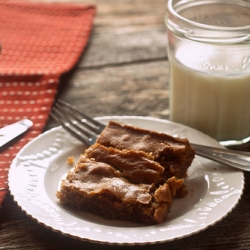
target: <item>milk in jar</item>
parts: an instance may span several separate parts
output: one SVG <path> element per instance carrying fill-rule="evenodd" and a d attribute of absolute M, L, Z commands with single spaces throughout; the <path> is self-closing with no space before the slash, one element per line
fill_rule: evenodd
<path fill-rule="evenodd" d="M 167 21 L 169 42 L 168 53 L 170 65 L 170 120 L 190 126 L 203 132 L 220 141 L 233 140 L 242 140 L 250 135 L 250 14 L 250 3 L 244 7 L 240 5 L 236 14 L 234 5 L 227 6 L 225 1 L 217 1 L 217 3 L 197 0 L 195 6 L 189 5 L 195 1 L 178 1 L 170 0 L 170 4 L 175 4 L 179 10 L 177 17 L 180 13 L 184 13 L 180 23 L 170 16 Z M 242 13 L 242 20 L 231 24 L 231 19 L 234 19 L 234 12 L 239 18 Z M 196 8 L 196 11 L 192 12 L 187 11 L 188 8 Z M 199 3 L 203 3 L 199 13 L 198 10 Z M 221 2 L 220 8 L 215 8 L 219 2 Z M 202 21 L 201 25 L 196 23 L 197 20 Z M 191 19 L 191 22 L 185 20 L 185 18 Z M 247 1 L 238 1 L 235 5 L 241 2 Z M 244 11 L 248 7 L 248 12 Z M 228 18 L 231 18 L 229 24 Z M 174 14 L 170 11 L 170 15 Z"/>

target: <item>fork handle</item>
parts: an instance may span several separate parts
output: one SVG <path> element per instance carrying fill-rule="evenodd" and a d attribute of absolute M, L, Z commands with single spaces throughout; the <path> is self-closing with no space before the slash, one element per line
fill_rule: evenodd
<path fill-rule="evenodd" d="M 191 145 L 195 151 L 196 154 L 205 158 L 233 167 L 246 171 L 250 171 L 250 152 L 231 150 L 206 146 L 194 144 L 191 144 Z"/>

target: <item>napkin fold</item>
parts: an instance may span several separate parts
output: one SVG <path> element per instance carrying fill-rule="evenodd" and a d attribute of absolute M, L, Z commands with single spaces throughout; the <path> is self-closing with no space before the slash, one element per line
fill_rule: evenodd
<path fill-rule="evenodd" d="M 0 151 L 0 206 L 8 190 L 8 185 L 7 181 L 9 168 L 12 161 L 20 149 L 28 142 L 37 136 L 42 132 L 48 117 L 56 95 L 61 75 L 71 69 L 78 61 L 88 41 L 91 31 L 96 10 L 95 6 L 78 4 L 24 2 L 0 0 L 0 42 L 2 46 L 0 57 L 0 128 L 24 118 L 31 119 L 34 124 L 30 130 L 19 140 L 6 149 Z"/>

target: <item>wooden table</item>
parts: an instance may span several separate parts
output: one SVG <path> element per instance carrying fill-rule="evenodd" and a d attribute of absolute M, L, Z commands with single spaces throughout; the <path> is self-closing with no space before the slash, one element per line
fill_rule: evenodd
<path fill-rule="evenodd" d="M 164 17 L 166 10 L 166 0 L 85 0 L 76 0 L 71 2 L 96 4 L 98 11 L 94 24 L 92 35 L 87 49 L 76 67 L 70 72 L 64 75 L 61 79 L 58 97 L 86 111 L 92 116 L 115 115 L 137 115 L 157 117 L 168 119 L 168 61 L 166 49 L 167 36 L 164 21 Z M 29 218 L 14 202 L 8 193 L 0 212 L 0 249 L 93 249 L 122 249 L 126 248 L 137 249 L 179 249 L 250 249 L 250 173 L 245 173 L 245 190 L 240 202 L 230 214 L 220 222 L 204 231 L 192 236 L 175 241 L 153 245 L 129 247 L 101 245 L 82 241 L 61 235 L 46 228 Z M 47 124 L 45 130 L 52 128 L 56 124 L 51 118 Z"/>

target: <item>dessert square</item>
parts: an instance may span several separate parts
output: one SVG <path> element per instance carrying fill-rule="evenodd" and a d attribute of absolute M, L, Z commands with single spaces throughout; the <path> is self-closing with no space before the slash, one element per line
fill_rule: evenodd
<path fill-rule="evenodd" d="M 188 167 L 190 166 L 194 157 L 194 151 L 191 147 L 187 139 L 175 138 L 165 134 L 126 125 L 111 121 L 99 136 L 95 144 L 89 147 L 79 159 L 75 167 L 67 175 L 66 179 L 62 181 L 60 189 L 56 194 L 61 203 L 111 219 L 118 219 L 147 224 L 156 224 L 164 222 L 167 218 L 172 205 L 174 197 L 182 197 L 187 194 L 187 190 L 184 181 Z"/>

